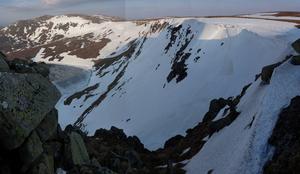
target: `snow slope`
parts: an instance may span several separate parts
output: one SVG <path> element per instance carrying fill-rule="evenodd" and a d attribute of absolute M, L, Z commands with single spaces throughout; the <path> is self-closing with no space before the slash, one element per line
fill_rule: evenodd
<path fill-rule="evenodd" d="M 292 98 L 299 95 L 300 90 L 296 87 L 300 85 L 300 74 L 299 67 L 291 65 L 289 62 L 287 62 L 274 71 L 270 85 L 261 85 L 261 80 L 256 81 L 250 88 L 238 106 L 238 109 L 241 113 L 235 122 L 227 128 L 209 138 L 207 142 L 200 152 L 190 161 L 186 167 L 188 173 L 205 173 L 210 170 L 212 170 L 216 173 L 228 174 L 243 173 L 248 174 L 259 173 L 267 159 L 272 155 L 272 149 L 266 145 L 269 137 L 276 122 L 281 109 L 287 106 Z M 253 124 L 251 127 L 246 126 L 255 118 Z M 200 162 L 205 160 L 205 163 Z"/>
<path fill-rule="evenodd" d="M 258 174 L 265 161 L 272 153 L 267 144 L 267 139 L 276 121 L 278 113 L 289 101 L 293 97 L 299 93 L 296 87 L 300 85 L 298 67 L 290 65 L 289 61 L 277 68 L 269 85 L 262 85 L 260 79 L 255 82 L 255 76 L 261 72 L 262 67 L 284 60 L 287 56 L 295 53 L 290 44 L 300 37 L 300 30 L 296 28 L 294 23 L 279 21 L 230 17 L 226 18 L 173 18 L 139 21 L 103 21 L 99 23 L 94 23 L 79 17 L 70 17 L 60 16 L 47 19 L 57 26 L 72 22 L 79 24 L 66 30 L 52 28 L 46 31 L 47 38 L 43 44 L 34 46 L 36 53 L 33 57 L 33 61 L 42 61 L 82 69 L 78 75 L 70 76 L 66 75 L 58 86 L 63 95 L 56 107 L 59 112 L 59 121 L 62 126 L 75 123 L 81 126 L 92 135 L 96 129 L 114 126 L 124 129 L 125 133 L 129 135 L 137 135 L 146 147 L 153 150 L 163 146 L 166 140 L 178 134 L 185 134 L 186 130 L 193 127 L 202 121 L 203 117 L 208 110 L 210 101 L 221 97 L 227 98 L 239 95 L 245 85 L 252 83 L 236 109 L 242 113 L 232 124 L 209 137 L 205 138 L 206 143 L 197 155 L 188 161 L 185 168 L 189 174 L 207 173 L 211 171 L 224 174 L 241 173 Z M 57 33 L 64 35 L 58 40 L 64 43 L 57 46 L 51 42 Z M 91 54 L 92 50 L 87 48 L 87 43 L 93 46 L 100 44 L 97 54 Z M 33 43 L 42 29 L 38 28 L 30 38 Z M 72 45 L 64 50 L 58 50 L 63 45 Z M 79 82 L 73 81 L 74 77 L 81 78 Z M 223 117 L 220 113 L 214 121 Z M 80 46 L 76 41 L 80 38 Z M 107 40 L 104 45 L 103 39 Z"/>
<path fill-rule="evenodd" d="M 181 33 L 185 33 L 189 27 L 194 34 L 193 38 L 183 52 L 192 54 L 185 62 L 188 76 L 177 84 L 175 78 L 168 83 L 167 78 L 176 54 L 184 42 L 186 38 L 178 38 L 167 53 L 164 49 L 168 43 L 170 33 L 166 27 L 158 33 L 148 34 L 140 55 L 135 58 L 121 60 L 104 70 L 108 73 L 100 78 L 95 69 L 88 86 L 92 86 L 99 83 L 99 87 L 90 93 L 91 97 L 87 99 L 84 96 L 68 105 L 64 105 L 65 98 L 63 97 L 57 107 L 60 113 L 61 123 L 65 125 L 76 121 L 79 115 L 85 112 L 100 95 L 106 92 L 108 86 L 115 80 L 118 73 L 125 67 L 125 72 L 119 80 L 114 89 L 109 92 L 105 99 L 99 105 L 86 114 L 83 122 L 90 134 L 100 127 L 108 128 L 112 125 L 123 128 L 128 135 L 138 135 L 148 148 L 154 149 L 162 146 L 165 140 L 175 135 L 184 133 L 186 129 L 192 127 L 202 120 L 203 115 L 207 112 L 210 100 L 221 97 L 226 98 L 239 94 L 242 88 L 254 80 L 256 74 L 258 74 L 263 66 L 277 62 L 283 59 L 290 53 L 290 34 L 294 32 L 293 25 L 283 27 L 276 22 L 269 22 L 254 20 L 244 23 L 242 19 L 233 19 L 223 20 L 213 19 L 209 20 L 203 19 L 205 23 L 200 19 L 172 19 L 166 21 L 172 26 L 182 25 Z M 276 30 L 267 32 L 266 28 L 271 25 L 279 25 Z M 111 49 L 110 44 L 107 48 Z M 105 48 L 101 51 L 106 52 Z"/>

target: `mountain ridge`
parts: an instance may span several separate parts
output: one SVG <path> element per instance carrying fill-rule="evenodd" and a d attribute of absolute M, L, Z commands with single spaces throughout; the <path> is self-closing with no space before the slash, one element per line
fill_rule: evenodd
<path fill-rule="evenodd" d="M 84 19 L 74 17 L 58 16 L 48 19 L 47 23 L 37 28 L 30 36 L 22 29 L 20 35 L 3 34 L 15 43 L 23 37 L 30 38 L 22 43 L 29 47 L 18 50 L 23 46 L 10 44 L 10 48 L 0 47 L 0 49 L 12 50 L 6 52 L 11 59 L 21 57 L 38 61 L 74 67 L 79 69 L 60 68 L 61 78 L 56 73 L 55 64 L 50 70 L 56 84 L 63 94 L 56 106 L 59 114 L 59 122 L 63 127 L 69 124 L 74 124 L 93 134 L 99 128 L 121 127 L 128 136 L 137 135 L 148 149 L 154 150 L 163 147 L 166 140 L 177 135 L 190 137 L 194 135 L 190 128 L 197 126 L 201 127 L 201 131 L 217 130 L 208 136 L 198 137 L 203 142 L 201 150 L 188 160 L 184 168 L 188 173 L 192 173 L 212 171 L 226 174 L 239 173 L 259 173 L 267 159 L 269 153 L 264 150 L 268 146 L 267 139 L 275 124 L 280 109 L 298 94 L 295 87 L 298 83 L 297 79 L 299 75 L 297 66 L 290 64 L 289 60 L 298 54 L 291 45 L 300 37 L 300 31 L 290 19 L 273 19 L 273 14 L 257 14 L 249 17 L 195 18 L 170 18 L 154 20 L 134 21 L 106 21 L 99 23 L 94 23 Z M 78 83 L 73 80 L 80 76 L 84 77 Z M 239 115 L 230 116 L 230 112 L 235 110 Z M 52 26 L 42 32 L 43 28 L 53 22 Z M 179 143 L 176 139 L 175 143 L 171 140 L 168 144 Z M 224 106 L 223 100 L 230 101 Z M 0 32 L 9 31 L 8 27 Z M 44 34 L 46 39 L 39 40 Z M 207 161 L 200 165 L 198 161 Z M 279 62 L 280 66 L 272 66 Z M 77 26 L 71 22 L 77 21 Z M 59 33 L 61 38 L 55 38 Z M 263 68 L 268 65 L 273 65 L 268 68 Z M 263 80 L 266 75 L 268 80 Z M 225 160 L 231 157 L 231 161 Z"/>

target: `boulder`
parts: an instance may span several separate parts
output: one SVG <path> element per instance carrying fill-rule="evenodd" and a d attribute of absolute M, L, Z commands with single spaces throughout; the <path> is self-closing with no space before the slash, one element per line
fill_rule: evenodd
<path fill-rule="evenodd" d="M 67 148 L 65 156 L 69 167 L 75 165 L 79 165 L 77 166 L 83 165 L 91 163 L 90 162 L 89 156 L 84 142 L 81 136 L 81 135 L 76 132 L 71 132 L 69 135 L 70 142 L 69 143 L 67 146 Z"/>
<path fill-rule="evenodd" d="M 35 130 L 21 147 L 19 150 L 20 161 L 21 161 L 23 165 L 22 170 L 23 172 L 27 171 L 29 167 L 43 152 L 43 145 L 38 136 Z"/>
<path fill-rule="evenodd" d="M 292 45 L 292 46 L 295 50 L 296 51 L 299 53 L 300 53 L 300 39 L 296 40 Z"/>
<path fill-rule="evenodd" d="M 291 64 L 296 65 L 300 65 L 300 55 L 296 56 L 293 56 L 291 60 Z"/>
<path fill-rule="evenodd" d="M 0 54 L 0 72 L 8 72 L 9 71 L 9 67 L 5 60 L 6 58 L 6 57 L 1 51 Z"/>
<path fill-rule="evenodd" d="M 53 109 L 50 113 L 49 112 L 41 123 L 37 128 L 36 130 L 42 142 L 44 142 L 50 138 L 57 130 L 58 122 L 58 113 L 56 109 Z"/>
<path fill-rule="evenodd" d="M 56 87 L 50 83 L 47 79 L 42 76 L 38 74 L 26 74 L 4 73 L 0 73 L 0 89 L 1 93 L 0 98 L 0 142 L 5 149 L 11 150 L 16 148 L 20 146 L 25 140 L 32 131 L 38 126 L 48 113 L 52 110 L 59 99 L 60 98 L 60 94 Z"/>

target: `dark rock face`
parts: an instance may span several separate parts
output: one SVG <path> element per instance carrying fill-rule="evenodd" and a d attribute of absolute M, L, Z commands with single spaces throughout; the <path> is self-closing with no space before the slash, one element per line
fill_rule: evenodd
<path fill-rule="evenodd" d="M 9 68 L 6 61 L 5 62 L 6 57 L 1 51 L 0 54 L 0 72 L 8 72 L 9 70 Z"/>
<path fill-rule="evenodd" d="M 210 102 L 210 105 L 209 110 L 205 115 L 203 119 L 203 122 L 212 121 L 217 115 L 220 111 L 222 109 L 227 105 L 228 101 L 222 98 L 218 99 L 215 99 Z"/>
<path fill-rule="evenodd" d="M 279 116 L 278 120 L 271 136 L 269 139 L 269 144 L 275 147 L 275 150 L 273 158 L 265 164 L 264 169 L 264 174 L 296 174 L 300 173 L 300 95 L 291 100 L 290 105 L 286 108 L 283 109 Z"/>
<path fill-rule="evenodd" d="M 39 74 L 45 77 L 48 77 L 50 72 L 49 70 L 49 66 L 47 64 L 43 63 L 38 63 L 21 59 L 14 59 L 8 62 L 10 69 L 17 73 L 26 73 L 33 74 L 31 73 L 38 74 Z"/>
<path fill-rule="evenodd" d="M 295 50 L 296 51 L 300 54 L 300 39 L 296 40 L 292 45 L 292 46 Z"/>
<path fill-rule="evenodd" d="M 58 113 L 56 109 L 54 109 L 48 113 L 45 117 L 44 119 L 36 129 L 37 133 L 39 136 L 42 142 L 44 142 L 49 139 L 54 135 L 56 130 L 57 130 L 58 122 Z"/>
<path fill-rule="evenodd" d="M 274 69 L 278 67 L 280 64 L 274 64 L 270 65 L 263 67 L 261 74 L 261 77 L 262 81 L 268 84 L 269 84 L 273 73 Z"/>
<path fill-rule="evenodd" d="M 187 77 L 187 66 L 186 62 L 189 58 L 191 55 L 191 53 L 185 51 L 191 42 L 194 37 L 194 34 L 190 34 L 192 33 L 190 26 L 184 31 L 180 32 L 182 28 L 182 25 L 179 26 L 171 29 L 171 35 L 170 42 L 165 49 L 165 53 L 167 53 L 172 46 L 176 41 L 177 37 L 178 37 L 183 40 L 182 36 L 185 35 L 185 37 L 186 37 L 184 41 L 181 41 L 184 43 L 179 49 L 176 53 L 173 59 L 171 68 L 171 72 L 168 74 L 167 79 L 168 83 L 172 81 L 174 79 L 176 79 L 176 83 L 178 83 Z"/>
<path fill-rule="evenodd" d="M 300 55 L 296 56 L 293 56 L 291 60 L 291 64 L 296 65 L 300 65 Z"/>
<path fill-rule="evenodd" d="M 23 146 L 19 149 L 20 159 L 23 165 L 21 170 L 22 172 L 26 172 L 28 169 L 31 163 L 32 163 L 43 153 L 43 149 L 42 145 L 43 145 L 39 137 L 36 132 L 33 132 L 28 138 Z"/>
<path fill-rule="evenodd" d="M 269 84 L 273 73 L 275 68 L 279 67 L 282 64 L 288 60 L 292 57 L 294 56 L 291 55 L 287 55 L 285 59 L 277 63 L 266 66 L 262 68 L 261 75 L 261 79 L 264 83 Z"/>

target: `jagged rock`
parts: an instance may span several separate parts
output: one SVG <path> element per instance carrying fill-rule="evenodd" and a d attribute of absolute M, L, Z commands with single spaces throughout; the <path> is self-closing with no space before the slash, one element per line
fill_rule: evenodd
<path fill-rule="evenodd" d="M 282 110 L 280 114 L 277 122 L 274 128 L 271 136 L 269 139 L 269 144 L 275 148 L 274 154 L 271 160 L 266 163 L 264 167 L 264 174 L 298 174 L 300 171 L 300 95 L 291 100 L 290 105 Z"/>
<path fill-rule="evenodd" d="M 291 60 L 291 63 L 294 65 L 300 65 L 300 56 L 293 56 Z"/>
<path fill-rule="evenodd" d="M 210 103 L 209 110 L 205 115 L 203 119 L 203 122 L 212 121 L 217 115 L 220 111 L 222 109 L 227 105 L 228 101 L 222 98 L 218 98 L 220 99 L 213 99 Z"/>
<path fill-rule="evenodd" d="M 31 63 L 33 63 L 32 61 L 20 59 L 14 59 L 10 61 L 9 60 L 8 64 L 11 70 L 17 73 L 37 73 L 35 72 L 34 72 L 32 68 L 30 66 Z"/>
<path fill-rule="evenodd" d="M 53 156 L 43 153 L 39 161 L 34 165 L 28 173 L 33 174 L 54 174 L 54 161 Z"/>
<path fill-rule="evenodd" d="M 25 140 L 28 136 L 40 123 L 44 118 L 54 107 L 56 103 L 60 98 L 60 94 L 54 85 L 53 85 L 46 79 L 42 76 L 38 74 L 26 74 L 4 73 L 0 73 L 0 89 L 1 93 L 0 98 L 0 142 L 4 148 L 9 149 L 14 149 L 20 146 Z"/>
<path fill-rule="evenodd" d="M 292 45 L 292 46 L 295 50 L 296 51 L 299 53 L 300 53 L 300 39 L 296 40 Z"/>
<path fill-rule="evenodd" d="M 44 142 L 50 138 L 57 130 L 58 122 L 58 113 L 56 109 L 53 109 L 50 113 L 49 112 L 41 123 L 37 128 L 36 130 L 42 142 Z"/>
<path fill-rule="evenodd" d="M 261 80 L 266 83 L 269 84 L 273 73 L 274 69 L 280 65 L 281 64 L 276 63 L 278 64 L 274 64 L 266 66 L 262 68 L 261 76 Z"/>
<path fill-rule="evenodd" d="M 27 60 L 19 59 L 14 59 L 10 61 L 9 60 L 9 65 L 10 69 L 17 73 L 36 73 L 40 74 L 45 77 L 48 77 L 50 72 L 49 67 L 50 69 L 49 65 L 48 65 L 44 63 L 38 63 Z"/>
<path fill-rule="evenodd" d="M 45 77 L 48 77 L 50 73 L 50 69 L 49 65 L 46 64 L 42 62 L 43 63 L 33 63 L 32 66 L 35 71 L 39 74 L 40 74 Z"/>
<path fill-rule="evenodd" d="M 141 142 L 137 136 L 129 136 L 127 139 L 127 141 L 128 145 L 134 149 L 139 150 L 137 151 L 141 151 L 145 150 L 144 146 Z"/>
<path fill-rule="evenodd" d="M 166 141 L 164 145 L 164 148 L 174 147 L 175 146 L 183 139 L 185 138 L 181 135 L 177 135 L 173 137 Z"/>
<path fill-rule="evenodd" d="M 20 161 L 21 161 L 23 165 L 22 170 L 23 172 L 27 171 L 31 163 L 33 163 L 43 152 L 43 145 L 38 136 L 36 132 L 33 132 L 28 138 L 19 150 Z"/>
<path fill-rule="evenodd" d="M 9 67 L 5 60 L 6 56 L 0 51 L 0 72 L 8 72 L 9 71 Z"/>
<path fill-rule="evenodd" d="M 69 159 L 72 164 L 70 165 L 80 165 L 89 164 L 90 162 L 89 156 L 84 142 L 81 136 L 81 135 L 76 132 L 72 131 L 69 136 L 70 140 L 70 145 L 69 143 L 68 147 L 69 145 L 68 150 L 70 150 L 70 153 L 64 155 L 69 156 Z"/>

